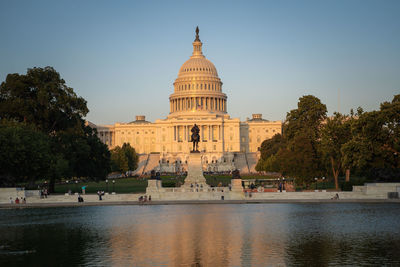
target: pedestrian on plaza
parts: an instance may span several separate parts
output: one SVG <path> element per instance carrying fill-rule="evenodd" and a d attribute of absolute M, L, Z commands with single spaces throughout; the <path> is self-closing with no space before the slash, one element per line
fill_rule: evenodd
<path fill-rule="evenodd" d="M 144 202 L 147 202 L 147 195 L 145 195 L 144 198 Z"/>
<path fill-rule="evenodd" d="M 14 202 L 11 196 L 10 198 L 10 204 L 14 204 Z"/>
<path fill-rule="evenodd" d="M 148 200 L 150 203 L 151 199 L 151 195 L 150 194 Z"/>
<path fill-rule="evenodd" d="M 85 195 L 85 193 L 87 185 L 83 185 L 85 186 L 82 186 L 82 194 Z"/>
<path fill-rule="evenodd" d="M 19 204 L 20 202 L 18 196 L 15 200 L 15 204 Z"/>
<path fill-rule="evenodd" d="M 26 204 L 26 199 L 25 196 L 22 200 L 22 204 Z M 22 197 L 21 196 L 21 198 L 22 198 Z"/>
<path fill-rule="evenodd" d="M 102 192 L 99 191 L 97 192 L 99 199 L 100 202 L 102 199 Z"/>

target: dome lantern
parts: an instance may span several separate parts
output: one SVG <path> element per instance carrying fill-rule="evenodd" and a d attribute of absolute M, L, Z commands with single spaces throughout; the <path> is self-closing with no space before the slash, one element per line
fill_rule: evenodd
<path fill-rule="evenodd" d="M 204 58 L 204 55 L 202 53 L 202 42 L 200 41 L 199 34 L 199 29 L 200 28 L 196 27 L 196 37 L 194 42 L 193 43 L 193 53 L 191 58 Z"/>

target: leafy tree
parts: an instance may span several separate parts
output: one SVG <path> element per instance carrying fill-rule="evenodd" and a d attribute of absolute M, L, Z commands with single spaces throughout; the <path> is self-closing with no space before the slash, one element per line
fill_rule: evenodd
<path fill-rule="evenodd" d="M 72 128 L 80 129 L 82 119 L 88 112 L 85 100 L 75 94 L 72 88 L 66 86 L 65 82 L 55 70 L 51 67 L 33 68 L 28 70 L 26 75 L 14 74 L 8 74 L 5 81 L 0 86 L 0 118 L 5 119 L 10 119 L 35 125 L 40 130 L 46 133 L 52 133 L 61 131 Z"/>
<path fill-rule="evenodd" d="M 111 167 L 112 171 L 125 172 L 129 170 L 135 170 L 137 167 L 138 161 L 138 157 L 133 147 L 131 147 L 129 143 L 124 143 L 122 147 L 117 146 L 112 150 L 111 151 Z"/>
<path fill-rule="evenodd" d="M 128 171 L 129 167 L 128 166 L 128 160 L 124 152 L 121 147 L 118 146 L 111 150 L 111 170 L 113 171 L 120 172 L 124 172 Z"/>
<path fill-rule="evenodd" d="M 54 190 L 54 182 L 61 177 L 67 178 L 74 177 L 85 177 L 96 180 L 105 178 L 110 169 L 110 154 L 107 147 L 98 138 L 95 130 L 85 125 L 83 118 L 88 112 L 85 100 L 75 94 L 72 88 L 68 87 L 58 73 L 51 67 L 27 69 L 27 75 L 11 74 L 7 75 L 6 80 L 0 86 L 0 117 L 2 121 L 8 120 L 33 125 L 32 127 L 47 135 L 51 150 L 49 154 L 47 176 L 50 180 L 50 191 Z M 41 173 L 38 171 L 35 176 L 39 177 Z"/>
<path fill-rule="evenodd" d="M 279 150 L 285 146 L 285 142 L 281 134 L 275 134 L 271 139 L 267 139 L 262 142 L 260 150 L 261 154 L 260 160 L 259 161 L 256 166 L 256 170 L 259 171 L 271 171 L 278 172 L 280 171 L 278 162 L 276 161 L 276 157 L 275 155 Z"/>
<path fill-rule="evenodd" d="M 308 183 L 312 181 L 313 177 L 321 175 L 321 168 L 322 164 L 321 159 L 320 143 L 322 122 L 326 119 L 327 108 L 317 97 L 310 95 L 300 97 L 298 104 L 298 108 L 288 112 L 283 129 L 283 136 L 277 135 L 271 139 L 264 141 L 261 147 L 261 158 L 257 165 L 258 170 L 278 171 L 285 175 L 295 176 L 300 183 Z"/>
<path fill-rule="evenodd" d="M 131 144 L 127 143 L 124 143 L 122 147 L 122 149 L 124 152 L 128 162 L 128 166 L 129 170 L 135 170 L 138 166 L 138 156 L 134 148 L 129 145 Z"/>
<path fill-rule="evenodd" d="M 335 187 L 338 191 L 339 187 L 338 179 L 339 173 L 342 169 L 343 155 L 341 149 L 344 144 L 348 142 L 351 138 L 351 121 L 349 117 L 336 112 L 332 118 L 328 118 L 322 129 L 321 136 L 321 150 L 325 161 L 329 167 L 332 171 L 335 183 Z"/>
<path fill-rule="evenodd" d="M 325 104 L 322 104 L 320 100 L 316 97 L 311 95 L 307 95 L 300 98 L 299 97 L 298 108 L 291 111 L 287 113 L 286 120 L 284 126 L 284 133 L 285 137 L 289 140 L 293 140 L 296 135 L 308 135 L 310 139 L 314 142 L 318 142 L 320 138 L 320 132 L 321 124 L 326 118 L 327 109 Z"/>
<path fill-rule="evenodd" d="M 51 167 L 51 153 L 50 142 L 48 136 L 28 125 L 16 123 L 8 123 L 4 121 L 0 125 L 0 184 L 8 186 L 13 185 L 18 182 L 27 182 L 32 184 L 36 180 L 42 178 L 46 178 Z"/>
<path fill-rule="evenodd" d="M 343 163 L 348 165 L 360 175 L 364 175 L 371 178 L 391 181 L 397 179 L 400 175 L 400 160 L 399 158 L 400 142 L 399 138 L 400 134 L 400 95 L 395 95 L 392 101 L 382 103 L 379 111 L 366 112 L 359 115 L 358 119 L 353 120 L 351 129 L 352 133 L 352 139 L 342 146 L 343 159 Z"/>

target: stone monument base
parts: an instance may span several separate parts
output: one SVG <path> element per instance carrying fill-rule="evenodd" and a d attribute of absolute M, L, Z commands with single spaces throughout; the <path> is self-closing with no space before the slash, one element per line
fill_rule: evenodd
<path fill-rule="evenodd" d="M 153 200 L 240 200 L 244 199 L 244 194 L 241 179 L 232 179 L 232 185 L 230 190 L 229 187 L 211 187 L 206 183 L 206 179 L 203 175 L 202 164 L 202 153 L 190 153 L 188 164 L 188 174 L 185 179 L 184 183 L 181 187 L 167 188 L 163 188 L 162 185 L 161 180 L 148 180 L 148 186 L 146 189 L 146 195 L 151 196 Z"/>

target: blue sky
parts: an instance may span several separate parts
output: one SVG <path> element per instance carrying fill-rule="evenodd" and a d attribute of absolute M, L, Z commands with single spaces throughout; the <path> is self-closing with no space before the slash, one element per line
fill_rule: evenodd
<path fill-rule="evenodd" d="M 98 124 L 133 121 L 135 115 L 144 114 L 149 121 L 167 117 L 169 110 L 169 96 L 173 91 L 173 83 L 176 78 L 180 67 L 191 55 L 195 27 L 199 25 L 204 55 L 214 63 L 223 82 L 223 90 L 228 96 L 228 111 L 231 116 L 244 119 L 254 113 L 262 113 L 264 118 L 272 120 L 283 120 L 289 110 L 296 108 L 298 97 L 309 94 L 315 95 L 328 106 L 329 115 L 338 110 L 345 113 L 360 106 L 367 110 L 378 109 L 381 102 L 391 100 L 400 90 L 400 1 L 189 1 L 37 1 L 0 0 L 0 83 L 10 73 L 26 73 L 27 68 L 51 66 L 57 70 L 75 92 L 86 99 L 90 111 L 86 119 Z"/>

